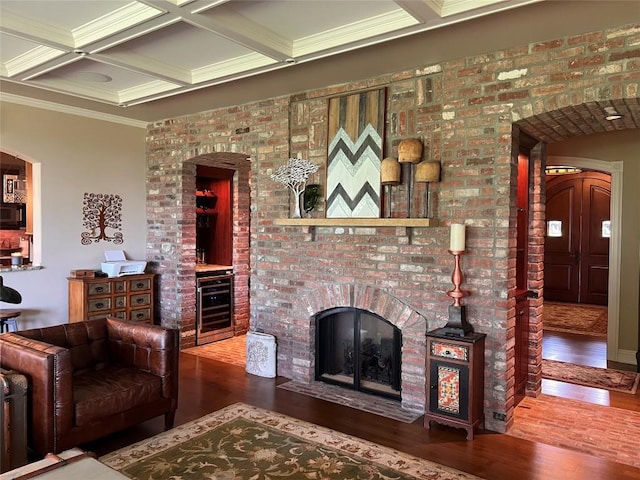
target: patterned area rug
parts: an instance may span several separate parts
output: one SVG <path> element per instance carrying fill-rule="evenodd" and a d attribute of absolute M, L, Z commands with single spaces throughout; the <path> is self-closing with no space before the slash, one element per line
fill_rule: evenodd
<path fill-rule="evenodd" d="M 244 369 L 246 362 L 246 335 L 241 335 L 231 338 L 211 343 L 182 350 L 183 353 L 199 356 L 243 367 Z"/>
<path fill-rule="evenodd" d="M 544 359 L 542 361 L 542 374 L 543 378 L 596 388 L 611 390 L 632 394 L 636 393 L 640 380 L 640 373 L 578 365 L 574 364 Z"/>
<path fill-rule="evenodd" d="M 638 440 L 640 436 L 640 412 L 606 406 L 587 404 L 583 402 L 543 394 L 536 398 L 525 397 L 516 407 L 514 417 L 514 424 L 507 434 L 518 438 L 582 452 L 598 457 L 640 468 L 640 455 L 638 455 Z M 554 478 L 550 472 L 548 478 Z"/>
<path fill-rule="evenodd" d="M 607 336 L 607 306 L 564 303 L 545 301 L 543 322 L 544 330 L 565 332 L 585 335 L 598 336 Z"/>
<path fill-rule="evenodd" d="M 179 480 L 220 479 L 309 479 L 412 480 L 421 479 L 454 480 L 477 479 L 478 477 L 335 431 L 273 412 L 238 403 L 100 458 L 101 462 L 136 480 L 168 479 Z"/>

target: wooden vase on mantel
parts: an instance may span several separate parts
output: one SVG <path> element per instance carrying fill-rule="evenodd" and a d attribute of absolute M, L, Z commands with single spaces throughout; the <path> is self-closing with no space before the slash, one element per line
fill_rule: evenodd
<path fill-rule="evenodd" d="M 391 187 L 400 184 L 401 180 L 401 166 L 397 159 L 389 157 L 386 158 L 381 161 L 381 185 L 383 185 L 385 189 L 385 194 L 387 202 L 386 215 L 387 219 L 391 217 Z"/>
<path fill-rule="evenodd" d="M 411 207 L 412 185 L 414 178 L 414 170 L 413 172 L 414 165 L 420 162 L 422 158 L 422 152 L 423 150 L 422 143 L 419 139 L 411 138 L 402 140 L 398 145 L 398 161 L 403 164 L 409 164 L 409 173 L 407 183 L 407 217 L 411 219 Z"/>

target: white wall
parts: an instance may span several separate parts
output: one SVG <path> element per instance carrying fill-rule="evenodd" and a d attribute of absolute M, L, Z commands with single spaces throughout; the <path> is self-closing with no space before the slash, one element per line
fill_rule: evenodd
<path fill-rule="evenodd" d="M 36 204 L 34 232 L 41 240 L 41 270 L 1 272 L 5 284 L 21 292 L 24 302 L 15 308 L 21 308 L 20 329 L 67 323 L 67 278 L 71 269 L 99 269 L 105 250 L 123 249 L 131 259 L 146 259 L 146 218 L 145 214 L 146 190 L 145 130 L 143 126 L 132 126 L 2 101 L 0 105 L 0 149 L 31 162 L 40 169 L 40 212 Z M 117 194 L 123 199 L 122 214 L 122 229 L 124 243 L 119 246 L 103 241 L 84 246 L 80 241 L 83 228 L 83 199 L 85 193 Z M 10 305 L 1 304 L 2 308 L 14 308 Z"/>

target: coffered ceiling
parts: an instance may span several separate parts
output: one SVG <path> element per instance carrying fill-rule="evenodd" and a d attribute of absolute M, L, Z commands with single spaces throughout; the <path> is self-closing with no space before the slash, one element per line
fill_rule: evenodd
<path fill-rule="evenodd" d="M 132 106 L 304 63 L 386 41 L 540 1 L 534 0 L 93 0 L 1 0 L 0 5 L 0 42 L 1 78 L 6 81 L 112 105 Z"/>
<path fill-rule="evenodd" d="M 532 2 L 528 1 L 476 0 L 313 0 L 179 0 L 133 1 L 129 0 L 87 1 L 5 1 L 0 2 L 2 32 L 0 36 L 3 79 L 115 105 L 133 105 L 184 92 L 263 73 L 399 37 Z"/>
<path fill-rule="evenodd" d="M 145 122 L 356 80 L 529 42 L 633 21 L 633 1 L 493 0 L 0 0 L 0 98 L 25 98 Z"/>

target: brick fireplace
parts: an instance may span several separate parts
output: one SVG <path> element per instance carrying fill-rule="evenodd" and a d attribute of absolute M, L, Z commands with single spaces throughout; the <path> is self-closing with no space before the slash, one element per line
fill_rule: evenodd
<path fill-rule="evenodd" d="M 425 367 L 427 320 L 419 312 L 385 290 L 370 285 L 356 284 L 328 285 L 312 290 L 302 297 L 294 306 L 294 312 L 300 319 L 297 337 L 291 340 L 297 344 L 290 362 L 299 367 L 292 371 L 292 379 L 308 383 L 314 380 L 316 352 L 315 337 L 315 315 L 324 311 L 340 307 L 352 307 L 374 313 L 383 318 L 401 331 L 402 335 L 401 364 L 401 403 L 403 408 L 424 412 L 426 380 Z"/>
<path fill-rule="evenodd" d="M 631 53 L 639 27 L 631 25 L 465 57 L 341 85 L 170 119 L 149 125 L 147 133 L 148 171 L 148 260 L 159 274 L 158 311 L 163 324 L 182 328 L 182 346 L 194 345 L 195 245 L 192 216 L 195 164 L 203 160 L 215 164 L 218 156 L 251 160 L 237 163 L 239 202 L 233 230 L 247 240 L 234 256 L 234 267 L 244 275 L 236 276 L 247 325 L 276 336 L 278 375 L 309 382 L 314 372 L 314 314 L 332 307 L 351 306 L 372 311 L 397 325 L 403 332 L 402 403 L 409 408 L 425 409 L 425 332 L 446 324 L 452 264 L 448 251 L 448 224 L 463 222 L 467 225 L 467 251 L 462 259 L 467 317 L 477 332 L 486 333 L 484 402 L 487 429 L 505 432 L 512 421 L 514 408 L 514 371 L 517 159 L 520 131 L 547 143 L 578 135 L 595 110 L 637 100 L 638 82 Z M 429 186 L 436 226 L 425 227 L 333 225 L 285 226 L 275 224 L 276 219 L 289 217 L 292 203 L 288 191 L 270 179 L 271 172 L 297 154 L 324 166 L 327 152 L 327 106 L 329 97 L 380 87 L 386 88 L 385 156 L 396 156 L 399 140 L 420 137 L 425 147 L 424 158 L 441 162 L 441 181 Z M 543 153 L 531 160 L 530 212 L 527 284 L 529 289 L 542 295 L 544 227 Z M 540 319 L 541 300 L 531 299 L 529 311 L 527 394 L 534 395 L 540 390 L 542 334 Z M 406 188 L 402 184 L 392 191 L 393 210 L 398 217 L 406 216 Z M 326 172 L 323 166 L 310 182 L 324 185 Z M 419 204 L 424 192 L 417 184 L 411 204 Z M 312 215 L 324 217 L 322 206 Z"/>

